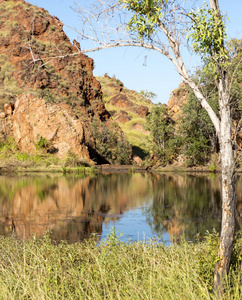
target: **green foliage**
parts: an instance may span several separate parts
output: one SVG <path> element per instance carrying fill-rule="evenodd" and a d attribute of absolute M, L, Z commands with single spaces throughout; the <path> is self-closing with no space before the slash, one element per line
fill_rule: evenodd
<path fill-rule="evenodd" d="M 157 96 L 156 94 L 152 92 L 148 92 L 147 90 L 141 90 L 140 93 L 141 96 L 148 99 L 154 100 L 158 97 Z"/>
<path fill-rule="evenodd" d="M 173 122 L 168 113 L 168 109 L 165 105 L 161 105 L 153 108 L 150 113 L 147 117 L 147 128 L 151 133 L 151 148 L 155 156 L 164 164 L 172 161 L 172 159 L 177 153 L 179 143 L 174 134 L 175 130 Z"/>
<path fill-rule="evenodd" d="M 49 90 L 51 89 L 46 88 L 44 89 L 39 89 L 37 92 L 38 96 L 42 98 L 47 102 L 50 103 L 54 103 L 57 97 L 54 95 L 53 91 Z"/>
<path fill-rule="evenodd" d="M 0 66 L 1 64 L 0 73 L 0 97 L 1 97 L 7 100 L 11 100 L 15 97 L 22 92 L 22 89 L 17 86 L 17 82 L 13 76 L 15 69 L 13 65 L 10 62 L 6 61 L 7 58 L 5 54 L 1 54 L 0 57 Z"/>
<path fill-rule="evenodd" d="M 92 125 L 93 133 L 96 143 L 97 150 L 100 156 L 112 163 L 121 164 L 129 164 L 131 153 L 131 148 L 117 124 L 113 124 L 109 127 L 104 123 L 93 117 Z"/>
<path fill-rule="evenodd" d="M 187 15 L 191 17 L 191 24 L 190 33 L 186 36 L 192 39 L 192 46 L 195 52 L 199 54 L 206 63 L 206 69 L 211 70 L 217 77 L 217 65 L 221 68 L 225 68 L 225 61 L 228 57 L 228 53 L 224 45 L 224 41 L 226 38 L 226 29 L 225 24 L 221 15 L 216 11 L 209 9 L 207 5 L 204 2 L 202 8 L 198 8 L 196 12 L 191 12 Z"/>
<path fill-rule="evenodd" d="M 81 166 L 86 167 L 90 166 L 90 163 L 85 159 L 69 151 L 65 159 L 65 161 L 64 166 L 67 167 L 77 167 Z"/>
<path fill-rule="evenodd" d="M 183 113 L 180 122 L 179 132 L 181 137 L 182 145 L 182 153 L 186 158 L 186 165 L 191 166 L 204 164 L 208 159 L 209 155 L 212 151 L 210 138 L 216 136 L 215 129 L 214 129 L 209 117 L 206 112 L 201 106 L 197 100 L 194 94 L 190 94 L 187 103 L 182 106 Z"/>
<path fill-rule="evenodd" d="M 149 38 L 156 30 L 157 25 L 158 21 L 162 18 L 162 10 L 164 6 L 167 1 L 157 0 L 121 0 L 121 2 L 126 4 L 126 8 L 134 14 L 129 21 L 127 29 L 132 32 L 133 31 L 137 33 L 141 39 L 144 37 Z"/>
<path fill-rule="evenodd" d="M 228 41 L 227 45 L 229 56 L 229 62 L 230 62 L 228 70 L 232 83 L 231 88 L 230 95 L 232 110 L 232 117 L 237 119 L 238 121 L 241 117 L 242 105 L 242 39 L 232 39 Z"/>
<path fill-rule="evenodd" d="M 212 163 L 209 167 L 209 171 L 213 173 L 217 172 L 216 171 L 216 166 L 213 164 Z"/>
<path fill-rule="evenodd" d="M 182 142 L 181 154 L 183 154 L 186 158 L 186 165 L 191 166 L 206 163 L 213 152 L 214 153 L 219 151 L 218 141 L 214 127 L 206 111 L 201 106 L 192 92 L 190 92 L 187 102 L 182 106 L 182 113 L 179 130 Z M 242 95 L 242 66 L 241 62 L 242 54 L 242 44 L 241 40 L 233 39 L 227 43 L 229 63 L 228 71 L 231 84 L 231 90 L 230 95 L 232 119 L 233 119 L 234 125 L 238 124 L 241 117 Z M 200 85 L 203 92 L 206 97 L 208 102 L 219 118 L 219 106 L 218 99 L 219 97 L 217 88 L 216 79 L 212 72 L 207 72 L 207 67 L 198 69 L 194 75 L 194 81 Z"/>
<path fill-rule="evenodd" d="M 39 140 L 36 145 L 36 148 L 41 149 L 47 149 L 49 147 L 49 143 L 50 143 L 47 139 L 41 136 L 39 139 Z"/>
<path fill-rule="evenodd" d="M 218 253 L 219 245 L 219 235 L 215 230 L 211 233 L 207 232 L 206 237 L 205 235 L 206 246 L 203 250 L 203 253 L 200 252 L 198 257 L 199 261 L 200 269 L 200 273 L 203 279 L 207 284 L 209 290 L 212 290 L 213 286 L 213 278 L 215 265 L 218 260 L 219 262 L 219 258 L 217 254 Z"/>
<path fill-rule="evenodd" d="M 8 140 L 4 141 L 0 141 L 0 149 L 1 153 L 3 156 L 4 157 L 10 153 L 15 153 L 17 151 L 17 147 L 15 142 L 13 138 L 8 138 Z"/>
<path fill-rule="evenodd" d="M 41 150 L 45 152 L 46 153 L 54 153 L 56 149 L 55 148 L 53 145 L 53 142 L 41 136 L 40 137 L 37 143 L 36 144 L 36 150 Z"/>

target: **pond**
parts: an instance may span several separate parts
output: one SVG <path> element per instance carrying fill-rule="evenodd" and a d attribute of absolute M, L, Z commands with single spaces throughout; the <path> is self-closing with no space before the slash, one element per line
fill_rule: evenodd
<path fill-rule="evenodd" d="M 221 176 L 208 174 L 204 175 L 172 174 L 173 173 L 159 175 L 134 173 L 136 174 L 102 174 L 85 177 L 75 176 L 46 175 L 30 176 L 0 176 L 0 235 L 7 236 L 14 233 L 18 238 L 28 239 L 33 236 L 42 237 L 49 230 L 52 239 L 57 241 L 66 240 L 70 243 L 80 241 L 95 234 L 99 240 L 106 238 L 113 226 L 119 233 L 123 233 L 122 240 L 146 241 L 152 237 L 162 237 L 167 245 L 176 240 L 183 234 L 187 240 L 194 240 L 198 232 L 201 237 L 208 231 L 215 229 L 219 232 L 221 221 Z M 237 208 L 239 212 L 241 223 L 242 209 L 242 177 L 237 177 Z"/>

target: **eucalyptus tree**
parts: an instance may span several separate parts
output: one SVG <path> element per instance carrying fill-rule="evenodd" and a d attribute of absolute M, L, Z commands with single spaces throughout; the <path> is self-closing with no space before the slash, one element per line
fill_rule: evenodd
<path fill-rule="evenodd" d="M 82 21 L 82 27 L 78 32 L 82 39 L 82 48 L 85 40 L 94 42 L 93 48 L 83 49 L 83 53 L 115 47 L 123 47 L 127 46 L 140 47 L 156 51 L 165 56 L 173 63 L 183 82 L 191 88 L 201 105 L 207 112 L 216 131 L 220 146 L 222 170 L 222 196 L 223 200 L 222 217 L 222 224 L 218 257 L 220 257 L 215 267 L 214 278 L 214 287 L 216 291 L 222 292 L 224 275 L 229 271 L 235 231 L 235 206 L 236 202 L 235 183 L 235 168 L 231 136 L 231 115 L 230 86 L 227 69 L 228 65 L 228 57 L 224 42 L 226 37 L 223 17 L 219 8 L 218 0 L 209 0 L 210 7 L 202 6 L 196 10 L 188 10 L 188 4 L 192 1 L 178 0 L 96 0 L 91 2 L 91 7 L 87 8 L 77 4 L 76 11 L 80 14 Z M 209 104 L 207 96 L 203 92 L 203 87 L 194 81 L 185 64 L 182 48 L 190 45 L 197 54 L 199 54 L 208 67 L 209 71 L 213 73 L 217 83 L 219 103 L 219 115 L 215 112 Z M 187 43 L 187 32 L 190 32 L 189 41 Z"/>

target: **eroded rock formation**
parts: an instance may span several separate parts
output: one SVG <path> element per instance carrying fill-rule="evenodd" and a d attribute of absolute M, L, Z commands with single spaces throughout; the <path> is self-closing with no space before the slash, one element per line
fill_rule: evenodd
<path fill-rule="evenodd" d="M 186 103 L 188 98 L 189 92 L 184 83 L 181 83 L 178 88 L 178 89 L 173 90 L 170 95 L 168 102 L 168 110 L 170 114 L 170 115 L 174 121 L 177 121 L 181 112 L 181 107 Z"/>
<path fill-rule="evenodd" d="M 4 106 L 5 110 L 5 117 L 1 120 L 2 126 L 2 133 L 6 136 L 13 136 L 17 146 L 20 151 L 33 154 L 36 150 L 36 146 L 41 139 L 45 138 L 49 143 L 49 152 L 54 153 L 61 158 L 65 157 L 70 152 L 89 160 L 90 158 L 88 148 L 85 144 L 85 132 L 83 123 L 66 104 L 52 104 L 48 103 L 43 99 L 29 95 L 23 95 L 18 97 L 12 112 L 11 110 L 12 106 L 8 104 Z M 91 141 L 91 137 L 89 137 L 89 144 Z M 94 140 L 92 142 L 94 145 Z"/>
<path fill-rule="evenodd" d="M 93 159 L 97 162 L 101 161 L 98 157 L 103 156 L 102 161 L 113 163 L 113 159 L 106 158 L 97 139 L 96 127 L 101 128 L 105 133 L 114 131 L 119 140 L 125 140 L 121 128 L 115 126 L 110 114 L 106 109 L 102 100 L 102 92 L 100 84 L 93 75 L 93 60 L 80 52 L 80 46 L 75 40 L 72 44 L 64 32 L 62 23 L 58 18 L 50 16 L 46 10 L 32 5 L 22 0 L 17 1 L 9 0 L 0 0 L 0 106 L 5 109 L 0 114 L 0 137 L 7 139 L 10 135 L 14 138 L 20 150 L 32 153 L 39 138 L 43 137 L 53 144 L 53 152 L 60 157 L 64 156 L 69 150 L 78 155 Z M 102 132 L 97 133 L 101 136 Z"/>

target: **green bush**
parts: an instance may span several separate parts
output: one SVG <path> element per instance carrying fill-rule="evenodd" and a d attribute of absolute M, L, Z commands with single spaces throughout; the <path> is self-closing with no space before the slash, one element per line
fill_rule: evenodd
<path fill-rule="evenodd" d="M 132 150 L 128 142 L 124 136 L 118 125 L 114 123 L 108 127 L 106 124 L 95 118 L 93 118 L 92 124 L 92 128 L 94 139 L 95 137 L 97 151 L 101 157 L 105 158 L 108 161 L 113 164 L 129 164 Z"/>
<path fill-rule="evenodd" d="M 41 136 L 36 144 L 36 150 L 44 150 L 45 153 L 54 153 L 56 149 L 55 148 L 53 145 L 53 142 Z"/>

